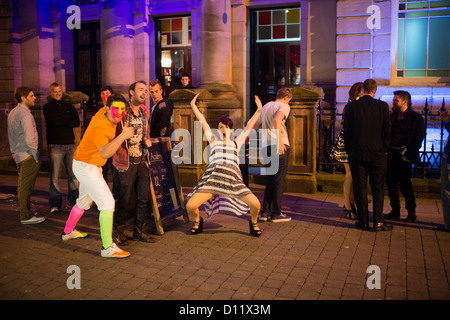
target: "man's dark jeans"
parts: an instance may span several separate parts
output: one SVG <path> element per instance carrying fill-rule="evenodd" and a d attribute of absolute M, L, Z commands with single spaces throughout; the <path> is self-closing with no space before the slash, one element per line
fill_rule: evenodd
<path fill-rule="evenodd" d="M 116 211 L 114 217 L 114 226 L 126 225 L 128 219 L 134 218 L 134 223 L 135 227 L 142 228 L 146 217 L 149 203 L 149 195 L 150 181 L 149 170 L 145 161 L 138 164 L 131 164 L 127 170 L 122 172 L 118 171 L 117 173 L 117 177 L 119 181 L 119 197 L 116 203 Z M 133 215 L 128 215 L 128 211 L 133 193 L 133 188 L 136 196 L 136 206 Z"/>
<path fill-rule="evenodd" d="M 281 202 L 284 189 L 285 178 L 286 176 L 288 164 L 290 148 L 289 146 L 285 145 L 286 151 L 284 154 L 279 156 L 279 167 L 277 173 L 273 175 L 267 175 L 266 178 L 267 179 L 262 208 L 261 213 L 262 216 L 268 215 L 266 216 L 274 218 L 281 214 Z M 274 144 L 273 146 L 268 146 L 266 150 L 263 150 L 263 155 L 267 155 L 270 160 L 272 152 L 277 152 L 277 148 Z M 266 167 L 271 165 L 267 164 Z"/>
<path fill-rule="evenodd" d="M 387 155 L 387 173 L 386 182 L 391 206 L 394 211 L 400 211 L 400 201 L 398 187 L 399 186 L 402 193 L 405 198 L 405 207 L 408 211 L 410 210 L 414 211 L 416 207 L 415 197 L 411 180 L 411 169 L 412 165 L 411 162 L 404 161 L 400 152 L 392 151 Z"/>

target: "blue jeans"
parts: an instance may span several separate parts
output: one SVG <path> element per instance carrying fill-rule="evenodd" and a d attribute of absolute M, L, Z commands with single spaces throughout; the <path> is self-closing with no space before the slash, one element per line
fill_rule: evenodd
<path fill-rule="evenodd" d="M 450 173 L 448 167 L 448 159 L 441 155 L 441 198 L 443 210 L 443 215 L 445 228 L 450 230 Z"/>
<path fill-rule="evenodd" d="M 76 148 L 75 144 L 67 145 L 57 145 L 52 144 L 48 145 L 51 162 L 51 173 L 49 197 L 49 207 L 52 208 L 56 207 L 56 208 L 60 209 L 62 205 L 62 196 L 59 182 L 62 167 L 64 163 L 68 186 L 68 205 L 71 206 L 75 205 L 79 194 L 78 187 L 79 183 L 73 172 L 72 166 L 73 158 Z"/>
<path fill-rule="evenodd" d="M 285 153 L 279 156 L 279 167 L 277 173 L 273 175 L 267 175 L 266 180 L 267 178 L 266 185 L 261 213 L 262 215 L 274 218 L 281 214 L 281 203 L 282 197 L 284 190 L 284 184 L 288 166 L 288 162 L 290 150 L 289 146 L 285 145 L 286 149 Z M 272 152 L 276 152 L 276 146 L 269 146 L 267 152 L 262 154 L 266 154 L 270 158 Z"/>

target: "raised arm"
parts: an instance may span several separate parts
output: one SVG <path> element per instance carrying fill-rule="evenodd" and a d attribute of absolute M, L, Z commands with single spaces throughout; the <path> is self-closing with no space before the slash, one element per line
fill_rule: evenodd
<path fill-rule="evenodd" d="M 252 129 L 254 129 L 257 125 L 263 106 L 258 96 L 256 94 L 255 97 L 255 102 L 257 106 L 257 109 L 246 125 L 243 132 L 235 139 L 237 146 L 239 147 L 243 144 L 250 133 Z"/>
<path fill-rule="evenodd" d="M 197 119 L 201 122 L 203 131 L 205 132 L 206 137 L 209 142 L 211 142 L 212 134 L 209 126 L 205 118 L 201 112 L 199 111 L 197 106 L 196 105 L 196 101 L 200 93 L 197 93 L 193 99 L 191 101 L 191 107 Z"/>

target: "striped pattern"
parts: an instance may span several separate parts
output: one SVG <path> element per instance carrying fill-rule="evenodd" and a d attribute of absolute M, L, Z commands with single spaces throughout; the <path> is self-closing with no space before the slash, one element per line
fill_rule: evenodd
<path fill-rule="evenodd" d="M 205 211 L 209 217 L 216 213 L 224 213 L 241 215 L 248 212 L 249 208 L 245 203 L 238 199 L 251 193 L 243 181 L 239 166 L 238 152 L 236 144 L 232 142 L 225 144 L 221 141 L 217 141 L 210 144 L 211 149 L 208 167 L 197 185 L 187 197 L 186 203 L 195 192 L 205 193 L 211 193 L 215 195 L 205 203 Z"/>

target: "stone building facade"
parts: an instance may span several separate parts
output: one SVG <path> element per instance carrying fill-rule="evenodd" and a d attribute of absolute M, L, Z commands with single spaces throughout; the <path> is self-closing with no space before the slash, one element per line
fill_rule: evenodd
<path fill-rule="evenodd" d="M 39 98 L 34 112 L 38 114 L 49 92 L 49 84 L 55 81 L 61 84 L 64 91 L 81 91 L 89 97 L 91 103 L 100 101 L 98 89 L 103 85 L 110 85 L 118 92 L 126 93 L 128 86 L 135 81 L 159 78 L 165 85 L 168 94 L 173 88 L 182 68 L 190 74 L 194 86 L 210 91 L 215 100 L 209 102 L 208 108 L 228 109 L 240 128 L 254 111 L 253 95 L 258 94 L 264 103 L 275 98 L 276 89 L 283 86 L 320 88 L 323 92 L 321 105 L 336 105 L 338 112 L 342 111 L 347 101 L 349 88 L 355 82 L 374 77 L 380 85 L 376 96 L 391 104 L 393 91 L 402 88 L 412 93 L 414 108 L 421 110 L 427 100 L 431 109 L 441 107 L 443 99 L 450 101 L 449 49 L 450 37 L 450 6 L 447 1 L 427 0 L 408 1 L 404 0 L 130 0 L 0 0 L 0 114 L 6 114 L 16 104 L 13 96 L 14 88 L 22 85 L 32 87 Z M 7 156 L 9 150 L 3 145 L 0 156 Z M 5 129 L 2 119 L 1 131 Z"/>

